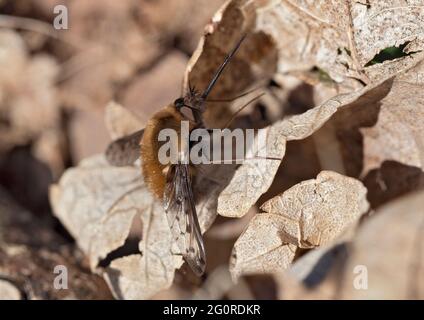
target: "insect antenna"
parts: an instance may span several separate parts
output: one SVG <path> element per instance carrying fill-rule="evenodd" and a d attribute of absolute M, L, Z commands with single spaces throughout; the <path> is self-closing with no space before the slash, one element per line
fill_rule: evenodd
<path fill-rule="evenodd" d="M 261 87 L 257 87 L 247 91 L 241 94 L 230 98 L 224 99 L 207 99 L 206 102 L 214 103 L 217 102 L 231 102 L 248 95 L 253 92 L 261 88 L 262 86 Z"/>
<path fill-rule="evenodd" d="M 239 48 L 241 44 L 246 37 L 245 33 L 240 39 L 235 46 L 231 51 L 225 58 L 223 62 L 219 67 L 213 76 L 207 87 L 201 95 L 199 100 L 195 107 L 191 107 L 184 105 L 192 110 L 195 122 L 203 126 L 203 120 L 201 115 L 204 110 L 204 103 L 208 100 L 206 100 L 209 94 L 215 85 L 217 81 L 227 65 L 231 60 Z M 196 92 L 194 88 L 189 81 L 189 92 L 190 96 L 196 96 Z"/>
<path fill-rule="evenodd" d="M 217 81 L 222 73 L 224 69 L 231 60 L 239 48 L 241 44 L 246 37 L 246 34 L 244 34 L 237 43 L 235 47 L 233 49 L 226 57 L 224 61 L 215 73 L 212 79 L 207 87 L 204 91 L 201 96 L 201 101 L 204 102 L 215 85 Z"/>
<path fill-rule="evenodd" d="M 230 126 L 233 121 L 234 121 L 236 116 L 245 108 L 250 104 L 257 100 L 261 97 L 265 95 L 265 93 L 262 93 L 257 96 L 251 99 L 246 103 L 243 105 L 236 111 L 225 125 L 224 128 L 226 128 Z"/>

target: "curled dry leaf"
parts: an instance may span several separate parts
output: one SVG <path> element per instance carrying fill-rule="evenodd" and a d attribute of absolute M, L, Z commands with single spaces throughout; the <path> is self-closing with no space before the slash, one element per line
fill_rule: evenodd
<path fill-rule="evenodd" d="M 357 2 L 295 3 L 283 1 L 263 1 L 259 2 L 235 0 L 226 3 L 216 14 L 206 29 L 208 33 L 200 42 L 196 51 L 190 60 L 185 79 L 185 87 L 188 87 L 188 79 L 199 87 L 204 87 L 214 69 L 214 65 L 219 63 L 230 45 L 236 42 L 245 31 L 249 34 L 245 42 L 214 90 L 214 95 L 223 97 L 237 94 L 262 79 L 273 79 L 278 82 L 288 74 L 299 75 L 299 71 L 316 73 L 320 73 L 320 82 L 328 82 L 337 90 L 330 90 L 331 96 L 322 93 L 318 99 L 325 102 L 303 114 L 284 119 L 268 128 L 268 157 L 283 159 L 286 141 L 304 139 L 316 131 L 340 108 L 353 103 L 363 97 L 366 102 L 366 93 L 373 90 L 395 75 L 414 66 L 423 57 L 419 54 L 413 54 L 397 59 L 368 66 L 368 62 L 378 53 L 388 47 L 398 46 L 406 41 L 412 41 L 415 48 L 420 48 L 422 41 L 420 37 L 412 38 L 416 28 L 408 23 L 410 17 L 416 14 L 420 15 L 421 9 L 413 6 L 407 6 L 398 12 L 389 6 L 382 8 L 382 4 L 373 2 L 366 5 Z M 249 209 L 270 186 L 279 166 L 280 161 L 273 159 L 249 160 L 238 169 L 231 182 L 219 197 L 218 214 L 230 217 L 239 217 L 244 215 Z M 222 105 L 209 108 L 206 116 L 215 120 L 206 123 L 222 124 L 222 119 L 228 119 L 228 106 Z M 379 22 L 382 18 L 386 27 L 393 31 L 384 41 L 374 41 L 380 27 Z M 301 79 L 308 81 L 303 73 Z M 336 19 L 343 16 L 350 19 Z M 278 144 L 278 151 L 272 146 Z M 338 91 L 344 93 L 335 96 Z M 243 72 L 243 77 L 238 76 Z"/>
<path fill-rule="evenodd" d="M 58 184 L 52 187 L 50 197 L 54 212 L 77 241 L 78 245 L 88 256 L 91 268 L 95 270 L 108 254 L 123 246 L 129 235 L 131 227 L 136 219 L 141 219 L 142 227 L 142 239 L 139 244 L 137 254 L 127 256 L 113 261 L 106 269 L 106 276 L 116 297 L 123 298 L 146 298 L 171 285 L 175 268 L 182 263 L 171 253 L 172 242 L 163 208 L 146 189 L 138 167 L 113 167 L 107 164 L 103 156 L 95 156 L 82 162 L 79 167 L 71 169 L 65 172 Z M 127 284 L 128 279 L 136 280 Z"/>
<path fill-rule="evenodd" d="M 291 242 L 302 248 L 309 248 L 328 244 L 340 235 L 349 226 L 358 220 L 370 207 L 366 199 L 367 190 L 360 181 L 329 171 L 322 171 L 316 179 L 304 181 L 287 190 L 282 194 L 269 200 L 262 205 L 261 209 L 274 218 L 280 229 Z"/>
<path fill-rule="evenodd" d="M 350 92 L 385 78 L 414 64 L 416 55 L 410 53 L 421 51 L 424 46 L 423 38 L 420 32 L 423 27 L 422 23 L 423 9 L 412 1 L 407 1 L 401 7 L 379 1 L 360 2 L 356 1 L 335 1 L 301 2 L 267 0 L 263 1 L 233 0 L 227 2 L 215 15 L 206 29 L 208 37 L 201 41 L 191 60 L 188 70 L 191 80 L 201 87 L 207 80 L 215 61 L 219 61 L 225 50 L 245 32 L 251 34 L 246 41 L 246 49 L 241 48 L 236 65 L 231 68 L 233 74 L 242 69 L 251 75 L 243 77 L 242 83 L 238 77 L 226 76 L 214 93 L 219 94 L 236 92 L 259 77 L 273 76 L 277 82 L 288 74 L 296 75 L 311 83 L 316 83 L 317 74 L 319 81 L 338 86 L 336 92 Z M 405 45 L 403 53 L 404 57 L 368 66 L 374 57 L 385 49 Z"/>
<path fill-rule="evenodd" d="M 284 269 L 289 266 L 294 257 L 296 247 L 305 248 L 310 248 L 328 244 L 341 235 L 346 229 L 354 224 L 369 208 L 366 198 L 366 189 L 358 180 L 329 171 L 322 171 L 315 179 L 302 182 L 289 189 L 282 194 L 266 202 L 261 208 L 265 212 L 254 217 L 249 224 L 246 230 L 237 241 L 234 247 L 231 268 L 233 276 L 238 277 L 241 273 L 262 272 L 270 272 Z"/>
<path fill-rule="evenodd" d="M 296 245 L 290 244 L 288 240 L 281 233 L 279 224 L 276 224 L 272 216 L 264 214 L 257 214 L 250 222 L 247 228 L 238 239 L 234 246 L 230 263 L 230 271 L 233 279 L 237 279 L 241 275 L 246 274 L 265 273 L 287 269 L 295 257 Z"/>
<path fill-rule="evenodd" d="M 369 128 L 362 128 L 361 132 L 364 138 L 364 162 L 362 174 L 366 175 L 370 170 L 379 168 L 384 161 L 389 160 L 396 161 L 406 165 L 413 166 L 424 169 L 424 130 L 423 126 L 424 112 L 424 95 L 423 91 L 424 81 L 424 62 L 421 62 L 412 69 L 396 77 L 393 81 L 390 92 L 380 102 L 380 110 L 378 119 L 374 126 Z"/>
<path fill-rule="evenodd" d="M 375 111 L 381 107 L 383 119 L 388 117 L 389 109 L 392 114 L 390 118 L 397 117 L 396 122 L 380 120 L 384 123 L 370 129 L 361 129 L 365 134 L 364 165 L 366 169 L 373 168 L 386 159 L 393 159 L 412 165 L 421 167 L 422 152 L 422 133 L 419 128 L 422 99 L 420 90 L 422 61 L 417 59 L 411 69 L 400 72 L 388 78 L 367 86 L 360 90 L 346 94 L 341 94 L 304 113 L 286 118 L 268 127 L 267 150 L 269 159 L 259 159 L 251 161 L 247 161 L 237 169 L 231 181 L 221 194 L 218 200 L 218 213 L 223 216 L 242 217 L 249 209 L 270 186 L 277 171 L 280 161 L 272 159 L 272 145 L 277 144 L 282 144 L 287 141 L 304 139 L 313 134 L 325 124 L 339 110 L 344 112 L 340 119 L 336 119 L 335 127 L 340 131 L 359 126 L 366 126 L 373 116 Z M 281 160 L 285 152 L 281 152 Z M 393 140 L 389 141 L 388 134 Z M 249 179 L 252 175 L 255 179 Z M 421 54 L 420 59 L 424 58 Z"/>
<path fill-rule="evenodd" d="M 336 112 L 338 108 L 350 103 L 360 96 L 366 91 L 363 88 L 361 91 L 348 94 L 344 94 L 331 99 L 320 106 L 312 109 L 302 114 L 289 117 L 268 127 L 266 145 L 267 149 L 265 154 L 266 158 L 261 158 L 245 161 L 236 171 L 231 181 L 219 196 L 218 203 L 218 213 L 223 216 L 232 217 L 241 217 L 254 205 L 261 195 L 267 191 L 272 182 L 285 153 L 285 147 L 286 141 L 304 139 L 313 133 L 318 129 Z"/>

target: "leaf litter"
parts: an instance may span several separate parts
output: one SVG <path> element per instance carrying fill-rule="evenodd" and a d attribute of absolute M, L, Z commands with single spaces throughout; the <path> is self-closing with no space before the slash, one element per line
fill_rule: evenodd
<path fill-rule="evenodd" d="M 249 33 L 246 43 L 213 92 L 218 97 L 233 96 L 265 79 L 272 80 L 281 87 L 294 77 L 312 85 L 313 97 L 318 103 L 312 103 L 306 111 L 296 115 L 286 115 L 266 128 L 267 154 L 271 159 L 252 159 L 222 175 L 225 179 L 219 187 L 212 188 L 212 193 L 206 188 L 198 188 L 204 205 L 199 204 L 199 218 L 203 232 L 211 226 L 217 214 L 231 218 L 241 218 L 262 199 L 261 213 L 255 214 L 234 245 L 229 267 L 234 280 L 253 273 L 278 273 L 277 284 L 294 288 L 297 297 L 357 297 L 349 285 L 352 275 L 350 267 L 345 267 L 343 276 L 339 268 L 328 268 L 330 277 L 324 277 L 324 285 L 334 272 L 345 280 L 342 294 L 328 284 L 323 295 L 290 278 L 283 271 L 297 265 L 298 254 L 313 255 L 317 247 L 330 248 L 343 240 L 353 244 L 353 251 L 347 250 L 349 266 L 362 259 L 361 251 L 368 260 L 375 248 L 368 248 L 369 241 L 374 241 L 375 247 L 383 246 L 384 242 L 375 231 L 382 226 L 375 221 L 386 219 L 385 209 L 378 210 L 373 218 L 368 217 L 367 187 L 359 180 L 388 160 L 422 169 L 422 140 L 420 127 L 422 104 L 422 36 L 418 31 L 422 29 L 422 7 L 411 0 L 400 8 L 378 1 L 317 2 L 265 1 L 232 0 L 221 7 L 205 29 L 205 33 L 187 66 L 184 87 L 190 82 L 202 87 L 231 44 L 244 33 Z M 138 163 L 131 167 L 119 168 L 108 166 L 103 156 L 99 155 L 84 161 L 76 168 L 69 169 L 51 191 L 51 201 L 56 214 L 88 256 L 92 270 L 103 274 L 117 298 L 150 298 L 173 283 L 175 272 L 183 262 L 171 240 L 163 209 L 145 189 Z M 323 130 L 332 128 L 329 133 L 340 145 L 331 152 L 340 153 L 345 169 L 342 174 L 331 171 L 332 163 L 314 179 L 299 182 L 275 197 L 266 197 L 285 155 L 288 143 L 313 137 L 318 150 L 325 141 L 316 139 Z M 118 105 L 108 105 L 107 125 L 113 139 L 134 131 L 139 123 Z M 341 133 L 351 129 L 359 130 L 362 140 L 360 166 L 355 165 L 355 155 L 346 152 Z M 138 251 L 112 259 L 108 265 L 101 266 L 106 257 L 126 244 L 137 221 L 140 226 Z M 229 104 L 223 103 L 208 108 L 207 123 L 219 127 L 228 116 Z M 381 52 L 391 47 L 400 47 L 404 54 L 370 64 Z M 390 254 L 397 245 L 385 246 L 380 261 L 397 259 Z M 420 296 L 420 289 L 402 286 L 403 298 L 415 291 L 414 297 Z M 413 264 L 418 271 L 422 265 L 422 255 L 418 255 Z M 397 202 L 387 205 L 387 210 L 399 211 Z M 373 269 L 375 262 L 381 268 L 385 268 L 372 259 L 366 265 Z M 401 229 L 410 230 L 415 227 L 405 222 Z M 397 224 L 394 212 L 387 224 Z M 382 295 L 381 288 L 370 295 Z M 316 78 L 316 69 L 325 76 Z M 407 232 L 398 235 L 399 240 L 404 239 Z M 413 209 L 408 209 L 410 216 L 416 216 Z"/>

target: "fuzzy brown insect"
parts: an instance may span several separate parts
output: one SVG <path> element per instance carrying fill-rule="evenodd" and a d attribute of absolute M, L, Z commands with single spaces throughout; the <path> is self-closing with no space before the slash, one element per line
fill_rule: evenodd
<path fill-rule="evenodd" d="M 195 171 L 194 167 L 182 159 L 187 156 L 183 151 L 184 147 L 179 145 L 178 160 L 176 164 L 163 164 L 159 161 L 158 156 L 161 145 L 158 140 L 159 132 L 163 129 L 174 129 L 180 137 L 181 122 L 189 119 L 189 131 L 204 126 L 202 114 L 205 110 L 205 103 L 208 96 L 224 69 L 238 49 L 245 37 L 244 35 L 238 42 L 234 48 L 227 56 L 216 72 L 205 90 L 200 94 L 189 85 L 189 91 L 185 96 L 177 99 L 174 103 L 167 106 L 155 114 L 148 122 L 144 129 L 112 142 L 106 151 L 106 157 L 112 165 L 120 166 L 131 165 L 141 154 L 143 176 L 147 186 L 152 193 L 163 202 L 171 232 L 184 258 L 196 275 L 200 276 L 204 273 L 206 265 L 206 258 L 203 241 L 197 215 L 192 188 L 192 182 Z M 190 120 L 182 111 L 183 107 L 191 110 L 194 119 Z"/>

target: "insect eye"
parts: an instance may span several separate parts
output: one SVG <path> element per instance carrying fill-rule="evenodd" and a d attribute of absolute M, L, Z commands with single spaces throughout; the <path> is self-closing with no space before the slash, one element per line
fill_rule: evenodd
<path fill-rule="evenodd" d="M 180 108 L 184 107 L 185 103 L 184 102 L 184 98 L 179 98 L 175 100 L 174 104 L 176 108 Z"/>

